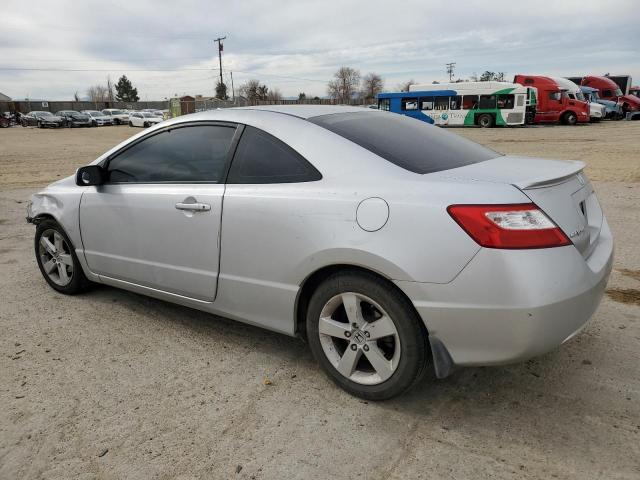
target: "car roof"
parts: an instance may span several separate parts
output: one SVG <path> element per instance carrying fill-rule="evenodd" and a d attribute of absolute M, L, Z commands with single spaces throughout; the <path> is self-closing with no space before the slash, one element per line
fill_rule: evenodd
<path fill-rule="evenodd" d="M 260 110 L 290 115 L 304 119 L 308 119 L 317 116 L 341 113 L 360 112 L 365 110 L 364 106 L 326 105 L 295 104 L 293 105 L 269 105 L 245 107 L 237 107 L 232 110 Z"/>

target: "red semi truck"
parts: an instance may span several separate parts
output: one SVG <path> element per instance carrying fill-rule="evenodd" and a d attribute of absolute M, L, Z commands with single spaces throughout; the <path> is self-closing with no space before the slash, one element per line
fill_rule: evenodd
<path fill-rule="evenodd" d="M 561 87 L 554 79 L 545 76 L 529 75 L 515 75 L 513 83 L 517 83 L 529 87 L 536 87 L 538 96 L 534 123 L 561 123 L 569 125 L 573 125 L 577 123 L 587 123 L 590 119 L 588 103 L 568 96 L 567 90 Z"/>
<path fill-rule="evenodd" d="M 630 94 L 625 95 L 617 84 L 609 78 L 604 76 L 586 76 L 582 78 L 581 85 L 597 89 L 599 93 L 600 98 L 607 100 L 615 101 L 622 105 L 623 113 L 640 111 L 640 99 L 634 95 Z"/>

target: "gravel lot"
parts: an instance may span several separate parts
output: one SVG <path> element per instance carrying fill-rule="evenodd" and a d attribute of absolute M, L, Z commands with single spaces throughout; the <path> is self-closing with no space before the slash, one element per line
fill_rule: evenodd
<path fill-rule="evenodd" d="M 416 478 L 521 478 L 640 479 L 640 250 L 637 245 L 640 222 L 640 122 L 606 122 L 599 125 L 482 130 L 461 128 L 454 131 L 503 152 L 585 160 L 616 238 L 616 262 L 608 293 L 585 332 L 560 350 L 520 365 L 460 370 L 444 381 L 426 382 L 406 396 L 379 404 L 354 399 L 334 386 L 315 365 L 303 342 L 113 288 L 99 287 L 82 296 L 64 297 L 48 287 L 37 269 L 32 249 L 33 226 L 24 222 L 25 202 L 30 194 L 50 182 L 69 174 L 115 144 L 140 130 L 124 126 L 80 130 L 0 129 L 0 475 L 0 479 L 37 479 L 238 478 L 247 479 L 334 478 L 399 479 Z"/>

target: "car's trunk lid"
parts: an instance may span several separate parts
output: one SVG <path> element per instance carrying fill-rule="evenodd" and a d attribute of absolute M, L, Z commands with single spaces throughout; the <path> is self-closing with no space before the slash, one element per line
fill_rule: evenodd
<path fill-rule="evenodd" d="M 600 233 L 603 218 L 603 214 L 593 189 L 583 171 L 585 165 L 581 162 L 550 160 L 513 156 L 503 156 L 494 159 L 463 167 L 441 172 L 435 175 L 445 177 L 490 182 L 511 184 L 520 190 L 546 213 L 565 233 L 584 257 L 588 257 L 595 246 Z"/>

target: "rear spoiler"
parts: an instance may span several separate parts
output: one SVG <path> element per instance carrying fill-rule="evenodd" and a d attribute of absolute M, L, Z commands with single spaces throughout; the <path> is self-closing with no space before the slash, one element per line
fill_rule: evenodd
<path fill-rule="evenodd" d="M 559 162 L 553 165 L 555 171 L 549 179 L 551 171 L 547 170 L 539 176 L 512 184 L 521 190 L 530 189 L 544 188 L 561 184 L 569 180 L 584 169 L 585 165 L 584 162 L 578 161 L 565 161 L 561 163 Z"/>

